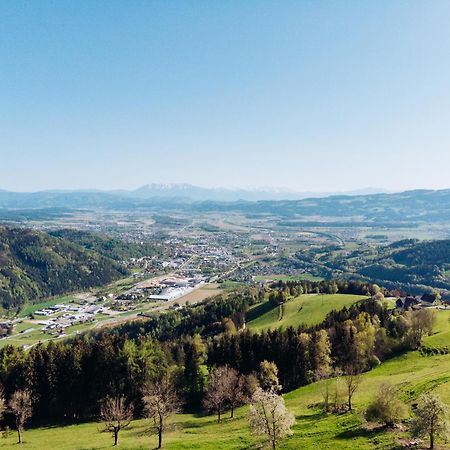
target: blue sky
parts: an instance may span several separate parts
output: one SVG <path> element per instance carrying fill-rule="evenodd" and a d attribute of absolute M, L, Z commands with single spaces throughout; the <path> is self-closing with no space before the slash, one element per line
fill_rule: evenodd
<path fill-rule="evenodd" d="M 206 186 L 278 186 L 303 191 L 338 191 L 373 186 L 394 190 L 450 187 L 450 2 L 446 1 L 194 1 L 37 1 L 3 0 L 0 6 L 0 188 L 20 191 L 59 188 L 133 188 L 150 182 L 186 182 Z"/>

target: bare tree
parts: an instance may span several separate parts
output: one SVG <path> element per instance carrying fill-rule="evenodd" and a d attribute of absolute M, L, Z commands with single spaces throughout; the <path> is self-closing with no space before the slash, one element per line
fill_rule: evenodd
<path fill-rule="evenodd" d="M 335 368 L 333 372 L 333 385 L 334 385 L 332 394 L 333 408 L 334 412 L 338 412 L 342 410 L 342 405 L 341 401 L 342 391 L 341 385 L 343 372 L 340 368 Z"/>
<path fill-rule="evenodd" d="M 104 424 L 104 431 L 112 433 L 114 440 L 114 446 L 118 445 L 119 432 L 123 429 L 128 428 L 133 417 L 133 406 L 128 404 L 124 396 L 117 396 L 113 397 L 107 397 L 103 402 L 100 408 L 100 417 Z"/>
<path fill-rule="evenodd" d="M 362 376 L 360 372 L 356 366 L 352 365 L 347 367 L 346 372 L 345 380 L 347 393 L 347 402 L 348 410 L 352 412 L 352 402 L 353 396 L 358 388 L 362 380 Z"/>
<path fill-rule="evenodd" d="M 231 410 L 230 417 L 234 418 L 234 409 L 246 403 L 248 399 L 247 392 L 247 380 L 243 375 L 239 374 L 237 370 L 230 367 L 224 381 L 228 392 L 228 404 Z"/>
<path fill-rule="evenodd" d="M 287 436 L 292 434 L 291 428 L 295 422 L 294 415 L 286 409 L 284 399 L 273 391 L 266 391 L 259 387 L 252 396 L 250 408 L 248 415 L 249 424 L 252 434 L 259 438 L 263 438 L 270 445 L 272 449 L 276 449 L 280 440 Z"/>
<path fill-rule="evenodd" d="M 406 316 L 409 322 L 410 327 L 409 334 L 409 339 L 411 344 L 413 348 L 417 348 L 421 345 L 423 337 L 426 335 L 431 335 L 436 322 L 436 317 L 434 312 L 428 309 L 422 309 L 415 311 L 408 311 Z"/>
<path fill-rule="evenodd" d="M 220 422 L 222 413 L 225 409 L 229 400 L 229 390 L 228 383 L 225 381 L 228 376 L 229 367 L 224 366 L 216 368 L 213 368 L 210 373 L 208 379 L 208 385 L 203 402 L 206 409 L 217 414 L 217 421 Z"/>
<path fill-rule="evenodd" d="M 415 414 L 415 418 L 412 423 L 412 434 L 415 436 L 429 436 L 430 449 L 434 448 L 435 437 L 440 437 L 446 439 L 449 433 L 449 425 L 446 418 L 448 413 L 446 407 L 440 399 L 440 398 L 434 395 L 425 394 L 420 399 L 418 407 L 414 412 Z"/>
<path fill-rule="evenodd" d="M 323 399 L 323 411 L 327 413 L 330 411 L 330 402 L 332 381 L 331 377 L 333 373 L 331 367 L 321 368 L 317 369 L 314 373 L 314 377 L 316 381 L 320 381 L 319 386 L 320 392 Z"/>
<path fill-rule="evenodd" d="M 32 403 L 30 391 L 26 390 L 19 390 L 14 392 L 9 402 L 9 409 L 15 417 L 16 426 L 18 435 L 18 443 L 21 444 L 22 442 L 22 435 L 26 421 L 31 417 L 32 413 Z"/>
<path fill-rule="evenodd" d="M 166 424 L 169 416 L 180 411 L 182 406 L 182 402 L 178 396 L 171 377 L 168 374 L 157 382 L 147 385 L 144 389 L 144 394 L 143 399 L 146 416 L 153 420 L 154 424 L 151 430 L 154 433 L 158 435 L 158 449 L 162 448 L 163 434 L 167 427 Z"/>

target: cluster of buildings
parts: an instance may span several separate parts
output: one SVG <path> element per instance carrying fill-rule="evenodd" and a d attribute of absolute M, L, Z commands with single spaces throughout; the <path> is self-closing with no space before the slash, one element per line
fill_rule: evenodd
<path fill-rule="evenodd" d="M 148 296 L 149 299 L 154 300 L 170 301 L 182 297 L 205 283 L 205 279 L 202 277 L 187 278 L 183 277 L 172 277 L 160 281 L 153 289 L 154 292 Z"/>
<path fill-rule="evenodd" d="M 84 323 L 91 322 L 95 319 L 95 315 L 101 313 L 106 313 L 105 309 L 103 306 L 95 304 L 78 304 L 74 303 L 69 305 L 63 304 L 55 305 L 35 312 L 34 315 L 49 316 L 55 316 L 48 319 L 39 321 L 38 324 L 43 326 L 42 331 L 47 332 L 51 332 L 56 331 L 61 333 L 65 328 Z"/>
<path fill-rule="evenodd" d="M 150 280 L 142 282 L 138 284 L 130 290 L 123 294 L 117 297 L 116 301 L 121 302 L 132 302 L 137 300 L 144 301 L 170 301 L 181 297 L 198 288 L 207 281 L 206 277 L 199 275 L 189 277 L 177 275 L 174 275 L 166 278 Z"/>
<path fill-rule="evenodd" d="M 442 302 L 439 295 L 434 294 L 430 294 L 426 293 L 421 296 L 415 296 L 401 295 L 397 297 L 396 303 L 396 307 L 400 309 L 414 309 L 424 307 L 438 306 L 442 304 Z"/>

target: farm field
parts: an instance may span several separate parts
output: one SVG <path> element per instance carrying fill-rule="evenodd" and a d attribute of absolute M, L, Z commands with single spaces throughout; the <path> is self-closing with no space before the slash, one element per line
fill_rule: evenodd
<path fill-rule="evenodd" d="M 184 304 L 188 303 L 193 304 L 200 302 L 208 298 L 222 293 L 222 289 L 220 289 L 220 285 L 216 283 L 211 283 L 203 286 L 183 296 L 175 301 L 180 304 Z"/>
<path fill-rule="evenodd" d="M 367 297 L 362 296 L 342 294 L 329 295 L 315 294 L 305 294 L 289 300 L 281 306 L 270 309 L 268 302 L 256 305 L 249 310 L 247 326 L 251 329 L 257 331 L 270 328 L 285 328 L 291 326 L 296 327 L 303 323 L 309 325 L 320 323 L 331 310 L 338 310 L 362 300 Z"/>
<path fill-rule="evenodd" d="M 380 384 L 387 380 L 400 388 L 402 398 L 407 404 L 411 404 L 423 393 L 432 391 L 439 395 L 450 407 L 450 355 L 422 356 L 417 350 L 388 360 L 373 370 L 364 374 L 362 382 L 354 397 L 355 412 L 338 415 L 323 414 L 317 405 L 321 400 L 320 383 L 316 383 L 300 388 L 285 395 L 286 405 L 296 415 L 296 423 L 293 429 L 294 433 L 280 445 L 280 449 L 352 449 L 357 450 L 398 448 L 399 441 L 408 438 L 407 431 L 387 431 L 382 428 L 365 427 L 363 417 L 363 411 L 376 392 Z M 190 414 L 181 414 L 174 417 L 171 430 L 165 435 L 165 449 L 211 449 L 224 450 L 257 448 L 254 438 L 249 433 L 246 420 L 247 406 L 237 410 L 235 419 L 226 418 L 219 425 L 214 416 L 201 416 Z M 105 449 L 112 446 L 112 439 L 109 434 L 100 432 L 101 424 L 95 422 L 68 426 L 30 429 L 25 431 L 23 448 L 29 449 L 56 448 L 63 450 L 84 449 Z M 129 450 L 134 449 L 154 448 L 157 438 L 144 433 L 150 423 L 145 420 L 135 420 L 130 428 L 120 433 L 120 448 Z M 435 335 L 425 338 L 425 344 L 438 340 L 450 331 L 449 311 L 436 311 L 439 326 Z M 2 449 L 17 449 L 16 436 L 13 432 L 2 441 Z M 449 447 L 440 441 L 436 447 L 441 450 Z"/>

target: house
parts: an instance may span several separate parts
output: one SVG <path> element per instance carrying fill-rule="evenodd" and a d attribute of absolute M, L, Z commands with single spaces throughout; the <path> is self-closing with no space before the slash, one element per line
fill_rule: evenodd
<path fill-rule="evenodd" d="M 398 308 L 405 309 L 411 309 L 420 305 L 421 304 L 421 300 L 419 298 L 411 296 L 406 296 L 408 297 L 397 299 L 396 303 L 396 307 Z"/>
<path fill-rule="evenodd" d="M 12 322 L 3 322 L 1 323 L 0 324 L 0 338 L 3 338 L 9 336 L 13 333 L 13 328 L 14 326 Z"/>
<path fill-rule="evenodd" d="M 427 293 L 422 295 L 421 300 L 428 305 L 431 305 L 439 303 L 441 303 L 436 300 L 439 300 L 438 295 L 434 293 L 432 294 Z"/>

